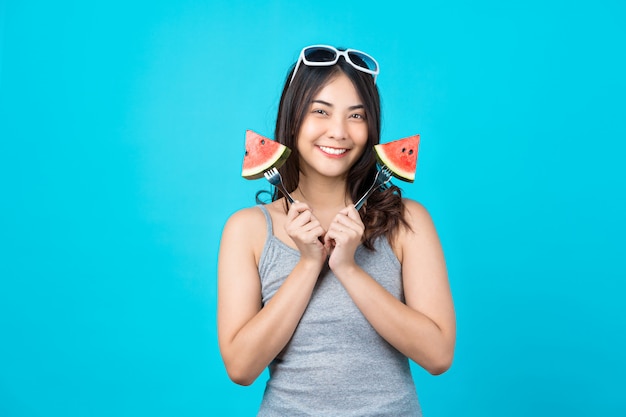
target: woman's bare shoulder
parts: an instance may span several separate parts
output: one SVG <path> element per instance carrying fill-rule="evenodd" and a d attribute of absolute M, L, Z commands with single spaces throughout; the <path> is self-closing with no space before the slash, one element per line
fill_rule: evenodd
<path fill-rule="evenodd" d="M 238 210 L 229 216 L 227 224 L 233 223 L 239 225 L 250 225 L 258 222 L 264 219 L 264 215 L 261 209 L 257 206 L 253 206 Z"/>
<path fill-rule="evenodd" d="M 400 245 L 403 248 L 403 252 L 417 250 L 420 246 L 424 245 L 436 247 L 440 246 L 439 238 L 432 218 L 425 206 L 414 200 L 408 199 L 404 199 L 404 219 L 408 226 L 402 228 L 398 236 Z"/>
<path fill-rule="evenodd" d="M 405 210 L 405 220 L 411 225 L 418 224 L 424 222 L 430 223 L 432 220 L 430 214 L 424 205 L 423 205 L 417 201 L 407 198 L 403 198 L 403 202 Z"/>
<path fill-rule="evenodd" d="M 259 229 L 263 231 L 267 230 L 267 220 L 265 214 L 259 205 L 241 209 L 232 214 L 229 218 L 226 225 L 228 228 L 229 226 L 251 230 L 255 230 Z M 284 210 L 279 200 L 271 203 L 266 204 L 263 206 L 273 221 L 279 220 L 280 216 L 284 216 Z"/>
<path fill-rule="evenodd" d="M 265 243 L 267 232 L 267 223 L 263 211 L 258 207 L 254 206 L 247 208 L 241 209 L 233 213 L 228 219 L 224 227 L 222 235 L 221 246 L 232 250 L 236 250 L 240 253 L 248 252 L 254 254 L 254 258 L 258 261 L 260 254 Z"/>
<path fill-rule="evenodd" d="M 263 234 L 266 230 L 266 220 L 263 212 L 258 206 L 253 206 L 236 211 L 229 217 L 224 228 L 224 235 L 231 235 L 252 237 L 258 234 Z"/>
<path fill-rule="evenodd" d="M 414 200 L 403 198 L 404 208 L 404 219 L 408 227 L 402 227 L 398 236 L 399 240 L 400 246 L 408 247 L 415 246 L 416 240 L 424 242 L 424 240 L 433 243 L 438 244 L 438 238 L 432 218 L 426 207 L 420 203 Z"/>

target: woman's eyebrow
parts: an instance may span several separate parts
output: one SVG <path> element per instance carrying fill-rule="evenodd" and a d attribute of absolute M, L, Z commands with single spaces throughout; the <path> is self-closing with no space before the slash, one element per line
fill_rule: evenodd
<path fill-rule="evenodd" d="M 318 103 L 327 106 L 332 107 L 334 106 L 330 103 L 322 100 L 316 99 L 312 100 L 312 103 Z"/>
<path fill-rule="evenodd" d="M 330 103 L 323 100 L 315 99 L 311 101 L 313 102 L 311 103 L 317 103 L 330 107 L 334 107 L 333 104 Z M 350 106 L 348 109 L 352 111 L 353 110 L 361 109 L 365 107 L 364 106 L 363 104 L 358 104 L 356 105 Z"/>

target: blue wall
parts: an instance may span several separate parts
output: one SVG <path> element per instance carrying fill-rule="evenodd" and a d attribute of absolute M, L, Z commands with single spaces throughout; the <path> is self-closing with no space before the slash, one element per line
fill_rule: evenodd
<path fill-rule="evenodd" d="M 458 317 L 457 355 L 451 371 L 435 378 L 414 367 L 423 408 L 428 416 L 626 415 L 623 393 L 625 373 L 626 205 L 624 154 L 626 150 L 625 5 L 618 1 L 343 2 L 249 1 L 6 1 L 0 2 L 0 314 L 0 416 L 253 416 L 261 397 L 265 374 L 251 387 L 239 387 L 228 381 L 219 356 L 215 330 L 217 252 L 222 225 L 231 212 L 254 203 L 254 191 L 268 186 L 262 181 L 246 181 L 240 177 L 245 128 L 271 136 L 282 80 L 302 46 L 319 42 L 362 49 L 377 57 L 383 70 L 378 79 L 383 101 L 383 142 L 420 132 L 422 138 L 416 183 L 402 184 L 406 195 L 424 203 L 436 222 L 446 254 Z"/>

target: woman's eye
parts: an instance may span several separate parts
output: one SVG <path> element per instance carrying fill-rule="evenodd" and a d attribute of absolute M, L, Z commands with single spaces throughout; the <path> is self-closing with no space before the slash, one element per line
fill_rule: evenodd
<path fill-rule="evenodd" d="M 365 119 L 365 116 L 362 114 L 354 114 L 353 113 L 352 118 L 359 119 Z"/>
<path fill-rule="evenodd" d="M 326 115 L 328 113 L 325 110 L 321 109 L 314 109 L 313 112 L 314 113 L 322 115 Z"/>

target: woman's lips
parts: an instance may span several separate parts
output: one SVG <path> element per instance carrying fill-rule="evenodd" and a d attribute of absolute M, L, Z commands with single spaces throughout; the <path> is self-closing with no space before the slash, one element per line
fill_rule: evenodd
<path fill-rule="evenodd" d="M 336 148 L 324 146 L 318 146 L 321 151 L 326 154 L 333 157 L 340 157 L 344 155 L 344 154 L 348 152 L 348 149 L 344 148 Z"/>

